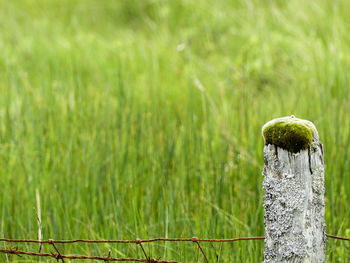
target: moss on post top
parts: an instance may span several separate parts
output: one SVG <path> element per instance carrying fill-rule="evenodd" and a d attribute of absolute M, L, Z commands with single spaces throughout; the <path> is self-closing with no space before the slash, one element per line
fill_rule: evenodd
<path fill-rule="evenodd" d="M 268 122 L 263 126 L 262 131 L 265 142 L 266 145 L 271 144 L 275 145 L 279 147 L 294 153 L 307 149 L 311 144 L 313 140 L 314 136 L 318 137 L 316 128 L 312 122 L 303 119 L 295 118 L 293 115 L 289 117 L 276 118 Z"/>

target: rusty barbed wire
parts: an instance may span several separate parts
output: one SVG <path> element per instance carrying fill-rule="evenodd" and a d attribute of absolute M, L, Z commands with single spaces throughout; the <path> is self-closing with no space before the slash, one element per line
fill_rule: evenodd
<path fill-rule="evenodd" d="M 327 234 L 325 235 L 329 238 L 341 240 L 346 241 L 350 241 L 350 238 L 342 237 L 329 234 Z"/>
<path fill-rule="evenodd" d="M 138 238 L 134 240 L 92 240 L 86 239 L 64 240 L 56 240 L 52 239 L 44 240 L 18 239 L 0 238 L 0 242 L 15 243 L 28 243 L 49 244 L 54 248 L 55 252 L 48 253 L 32 252 L 19 250 L 16 248 L 4 249 L 0 249 L 0 253 L 17 255 L 18 256 L 25 255 L 29 256 L 50 257 L 56 259 L 57 261 L 61 260 L 64 263 L 64 259 L 98 260 L 106 262 L 115 261 L 157 263 L 186 263 L 184 262 L 163 260 L 149 257 L 141 243 L 147 243 L 160 241 L 169 242 L 191 242 L 196 243 L 197 246 L 204 258 L 206 263 L 210 262 L 199 242 L 232 242 L 250 240 L 264 240 L 264 237 L 243 237 L 224 239 L 214 239 L 191 237 L 193 238 L 161 238 L 145 239 L 143 240 Z M 66 244 L 69 243 L 132 243 L 140 246 L 146 259 L 132 258 L 121 258 L 111 257 L 111 251 L 109 251 L 108 256 L 97 256 L 75 255 L 66 255 L 61 253 L 55 244 Z M 329 238 L 345 241 L 350 241 L 350 238 L 337 236 L 329 234 L 325 234 Z"/>
<path fill-rule="evenodd" d="M 263 237 L 244 237 L 225 239 L 210 239 L 193 237 L 191 238 L 163 238 L 143 239 L 137 238 L 134 240 L 92 240 L 86 239 L 64 240 L 56 240 L 52 239 L 44 240 L 22 239 L 18 239 L 0 238 L 0 242 L 15 243 L 27 243 L 48 244 L 52 246 L 55 250 L 55 253 L 45 253 L 24 251 L 12 248 L 10 249 L 0 249 L 0 253 L 11 254 L 19 256 L 22 255 L 32 256 L 49 257 L 56 259 L 58 261 L 60 260 L 64 263 L 64 259 L 73 259 L 88 260 L 88 259 L 104 261 L 104 262 L 115 261 L 143 262 L 150 263 L 186 263 L 184 262 L 163 260 L 149 257 L 142 243 L 160 242 L 192 242 L 196 244 L 206 263 L 209 263 L 208 257 L 199 242 L 234 242 L 242 240 L 260 240 L 265 238 Z M 108 256 L 97 256 L 75 255 L 65 255 L 61 253 L 55 244 L 67 244 L 78 243 L 93 243 L 97 244 L 104 243 L 112 243 L 135 244 L 140 247 L 146 259 L 132 258 L 116 258 L 110 256 L 111 252 L 109 250 Z"/>
<path fill-rule="evenodd" d="M 206 263 L 209 263 L 209 261 L 204 251 L 201 246 L 197 237 L 192 237 L 192 242 L 196 243 L 199 249 L 204 257 L 206 261 Z"/>
<path fill-rule="evenodd" d="M 193 242 L 193 238 L 158 238 L 139 240 L 138 239 L 134 240 L 92 240 L 86 239 L 64 240 L 55 240 L 51 239 L 51 241 L 48 240 L 43 240 L 21 239 L 16 239 L 0 238 L 0 241 L 6 242 L 17 243 L 38 243 L 49 244 L 52 242 L 56 244 L 69 243 L 140 243 L 138 242 L 144 243 L 161 241 L 170 242 Z M 265 237 L 237 237 L 239 238 L 221 239 L 214 239 L 198 238 L 197 241 L 202 242 L 233 242 L 243 240 L 263 240 Z"/>
<path fill-rule="evenodd" d="M 84 239 L 62 240 L 55 240 L 51 239 L 45 240 L 21 239 L 0 238 L 0 241 L 4 242 L 17 243 L 38 243 L 49 244 L 52 242 L 56 244 L 65 243 L 140 243 L 138 242 L 144 243 L 162 241 L 169 242 L 173 241 L 174 242 L 193 242 L 193 238 L 156 238 L 140 240 L 136 239 L 137 240 L 94 240 Z M 263 240 L 265 237 L 237 237 L 239 238 L 220 239 L 198 238 L 197 242 L 198 241 L 203 242 L 232 242 L 244 240 Z M 350 238 L 342 237 L 329 234 L 325 235 L 330 238 L 343 240 L 350 241 Z"/>
<path fill-rule="evenodd" d="M 77 259 L 86 260 L 91 259 L 89 260 L 111 261 L 125 261 L 134 262 L 138 262 L 165 263 L 184 263 L 186 262 L 170 261 L 162 260 L 151 258 L 147 259 L 127 258 L 117 258 L 111 257 L 95 256 L 73 255 L 68 255 L 60 254 L 58 257 L 58 254 L 52 253 L 43 253 L 33 252 L 23 251 L 16 249 L 0 249 L 0 253 L 12 254 L 17 256 L 24 255 L 32 256 L 49 257 L 56 259 Z"/>

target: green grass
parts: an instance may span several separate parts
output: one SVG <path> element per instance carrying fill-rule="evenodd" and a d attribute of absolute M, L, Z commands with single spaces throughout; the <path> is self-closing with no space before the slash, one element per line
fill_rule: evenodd
<path fill-rule="evenodd" d="M 98 0 L 20 0 L 14 1 L 0 0 L 0 195 L 0 235 L 12 238 L 38 238 L 35 193 L 37 188 L 40 194 L 44 238 L 65 239 L 79 238 L 102 239 L 128 239 L 158 237 L 202 237 L 223 238 L 264 235 L 262 200 L 263 139 L 261 135 L 261 126 L 273 118 L 290 115 L 314 121 L 324 145 L 326 166 L 326 213 L 327 233 L 350 236 L 350 178 L 350 87 L 349 83 L 350 61 L 350 2 L 345 0 L 331 1 L 268 1 L 120 0 L 116 1 Z M 211 261 L 215 262 L 215 250 L 220 256 L 219 262 L 262 262 L 263 241 L 247 241 L 231 244 L 202 245 Z M 193 244 L 158 244 L 144 246 L 152 257 L 182 261 L 203 261 Z M 65 253 L 103 255 L 111 248 L 113 256 L 143 257 L 140 249 L 134 245 L 67 245 L 59 248 Z M 350 243 L 329 240 L 327 247 L 327 262 L 345 262 L 350 256 Z M 29 258 L 10 257 L 11 262 L 29 262 Z M 20 249 L 37 250 L 37 245 L 19 245 Z"/>

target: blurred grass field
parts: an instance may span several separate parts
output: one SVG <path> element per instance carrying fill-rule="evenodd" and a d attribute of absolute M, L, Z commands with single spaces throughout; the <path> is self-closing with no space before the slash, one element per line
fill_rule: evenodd
<path fill-rule="evenodd" d="M 292 114 L 312 121 L 316 124 L 325 149 L 326 173 L 326 220 L 328 233 L 350 237 L 350 114 L 349 74 L 350 70 L 350 2 L 345 0 L 294 1 L 174 0 L 46 0 L 0 0 L 0 183 L 0 236 L 12 238 L 38 238 L 35 191 L 40 191 L 43 238 L 66 239 L 78 238 L 101 239 L 127 239 L 159 237 L 199 237 L 224 238 L 264 235 L 262 199 L 263 140 L 261 134 L 261 125 L 273 118 Z M 202 244 L 211 262 L 262 262 L 263 241 L 247 241 L 233 244 Z M 203 261 L 194 244 L 158 243 L 144 246 L 152 257 L 182 261 Z M 144 257 L 136 245 L 66 245 L 61 250 L 66 253 L 103 255 L 112 250 L 112 256 Z M 350 243 L 330 239 L 327 245 L 327 262 L 346 262 L 350 257 Z M 10 256 L 10 262 L 38 262 L 37 258 Z M 21 250 L 38 250 L 38 245 L 18 245 Z"/>

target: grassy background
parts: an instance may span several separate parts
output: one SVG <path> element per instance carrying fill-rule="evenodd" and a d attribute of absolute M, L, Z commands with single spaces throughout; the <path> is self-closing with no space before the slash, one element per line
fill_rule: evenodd
<path fill-rule="evenodd" d="M 0 180 L 0 235 L 12 238 L 38 238 L 35 191 L 40 193 L 43 230 L 44 238 L 64 239 L 79 238 L 102 239 L 128 239 L 156 237 L 205 237 L 222 238 L 263 235 L 262 183 L 263 147 L 261 128 L 263 124 L 273 118 L 292 114 L 315 122 L 325 147 L 326 173 L 326 220 L 328 233 L 350 236 L 350 182 L 349 178 L 350 112 L 349 76 L 350 68 L 350 2 L 345 0 L 329 1 L 265 1 L 123 0 L 49 0 L 45 1 L 27 0 L 8 1 L 0 0 Z M 251 241 L 232 244 L 203 245 L 211 261 L 215 262 L 215 253 L 220 254 L 219 262 L 262 262 L 263 241 Z M 146 244 L 146 250 L 154 257 L 184 261 L 203 261 L 193 244 Z M 105 255 L 110 248 L 113 256 L 142 257 L 140 249 L 134 245 L 67 245 L 59 248 L 66 253 Z M 345 262 L 350 256 L 349 243 L 329 240 L 327 250 L 327 262 Z M 20 249 L 37 250 L 39 246 L 19 245 Z M 29 258 L 10 257 L 11 261 L 29 262 Z"/>

